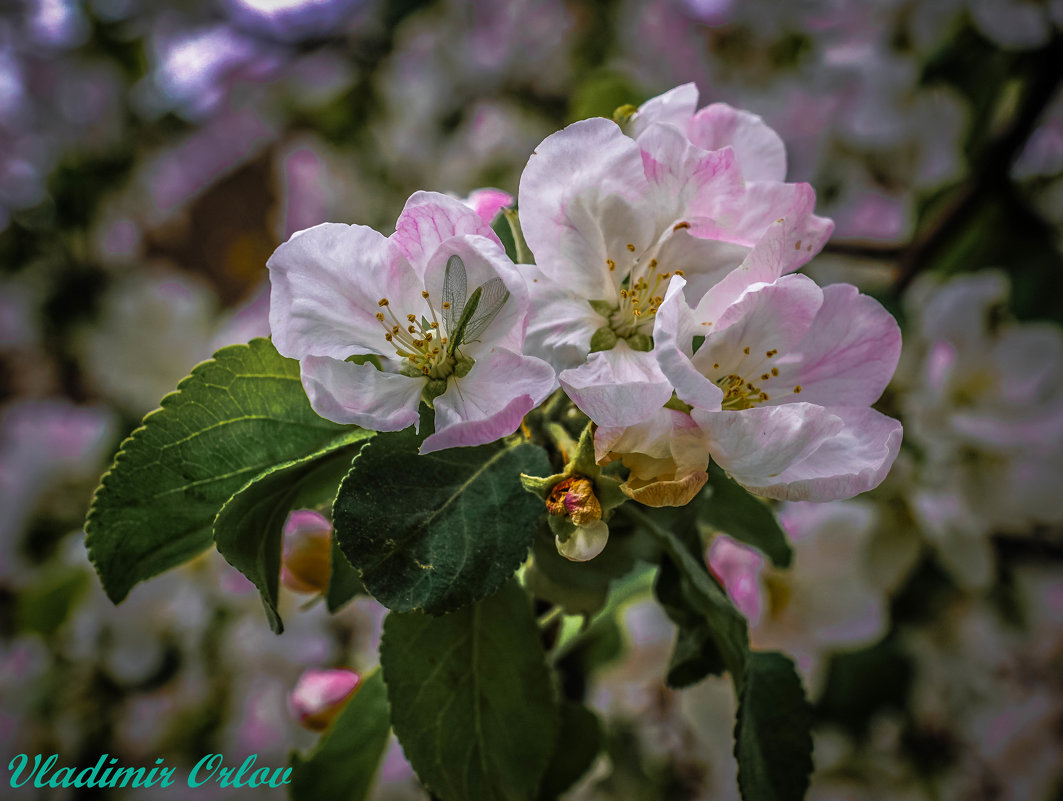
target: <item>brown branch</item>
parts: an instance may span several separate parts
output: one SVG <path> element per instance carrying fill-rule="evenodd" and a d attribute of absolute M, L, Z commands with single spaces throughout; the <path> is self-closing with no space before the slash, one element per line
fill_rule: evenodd
<path fill-rule="evenodd" d="M 1012 164 L 1023 148 L 1042 113 L 1063 82 L 1063 35 L 1056 35 L 1050 44 L 1034 55 L 1034 70 L 1021 105 L 1008 126 L 984 147 L 977 160 L 978 164 L 970 178 L 961 187 L 931 225 L 922 232 L 902 251 L 895 288 L 899 294 L 907 287 L 918 273 L 930 264 L 932 253 L 968 222 L 984 195 L 1007 185 Z"/>

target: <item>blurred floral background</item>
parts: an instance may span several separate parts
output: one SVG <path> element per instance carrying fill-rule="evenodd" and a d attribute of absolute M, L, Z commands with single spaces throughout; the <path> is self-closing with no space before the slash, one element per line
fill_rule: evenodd
<path fill-rule="evenodd" d="M 20 753 L 59 753 L 63 764 L 90 766 L 105 752 L 127 764 L 191 765 L 208 752 L 277 766 L 315 742 L 289 698 L 304 670 L 373 666 L 383 610 L 364 596 L 333 617 L 288 579 L 284 636 L 271 635 L 252 585 L 214 553 L 137 588 L 119 608 L 107 601 L 86 557 L 81 526 L 94 487 L 120 442 L 183 376 L 220 346 L 268 334 L 265 258 L 293 232 L 329 219 L 385 229 L 418 187 L 463 195 L 486 185 L 512 192 L 532 148 L 562 125 L 696 81 L 703 104 L 720 100 L 759 113 L 787 142 L 790 181 L 810 181 L 818 193 L 817 212 L 836 219 L 834 238 L 806 270 L 822 283 L 853 282 L 898 315 L 905 337 L 901 368 L 880 407 L 906 424 L 903 452 L 884 486 L 851 502 L 781 505 L 778 512 L 795 545 L 795 563 L 783 572 L 722 532 L 706 531 L 707 560 L 752 624 L 754 645 L 794 654 L 816 711 L 814 799 L 960 799 L 1061 801 L 1063 790 L 1063 2 L 1052 0 L 828 0 L 780 4 L 764 0 L 82 0 L 5 0 L 0 12 L 0 763 Z M 674 692 L 662 683 L 675 630 L 642 587 L 573 659 L 590 673 L 582 692 L 608 723 L 608 750 L 571 794 L 572 799 L 737 799 L 731 732 L 734 698 L 722 679 Z M 393 744 L 373 798 L 427 799 Z M 282 792 L 177 787 L 165 797 L 281 797 Z M 93 798 L 155 798 L 161 791 L 94 791 Z M 293 519 L 289 534 L 296 547 L 307 526 Z"/>

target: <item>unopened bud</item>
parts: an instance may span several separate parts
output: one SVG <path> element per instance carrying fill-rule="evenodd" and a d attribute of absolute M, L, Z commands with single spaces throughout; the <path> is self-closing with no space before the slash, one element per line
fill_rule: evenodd
<path fill-rule="evenodd" d="M 594 493 L 594 487 L 590 480 L 581 476 L 572 476 L 557 483 L 551 490 L 546 499 L 546 507 L 550 514 L 560 516 L 569 516 L 576 526 L 584 526 L 592 522 L 601 520 L 602 508 Z"/>
<path fill-rule="evenodd" d="M 575 530 L 564 540 L 555 536 L 556 546 L 560 554 L 571 561 L 588 561 L 599 555 L 605 547 L 608 541 L 609 531 L 608 526 L 603 520 L 595 520 L 583 526 L 576 526 Z"/>
<path fill-rule="evenodd" d="M 331 543 L 331 525 L 321 514 L 308 510 L 299 510 L 291 513 L 285 525 L 281 573 L 281 584 L 296 592 L 305 593 L 321 593 L 327 589 L 330 573 Z"/>
<path fill-rule="evenodd" d="M 292 712 L 302 726 L 313 731 L 323 731 L 335 718 L 360 684 L 360 674 L 348 669 L 307 670 L 300 677 L 289 696 L 289 705 Z"/>

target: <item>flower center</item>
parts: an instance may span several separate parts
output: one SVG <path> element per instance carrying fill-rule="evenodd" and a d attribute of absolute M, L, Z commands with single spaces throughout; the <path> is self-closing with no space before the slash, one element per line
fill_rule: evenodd
<path fill-rule="evenodd" d="M 649 338 L 653 325 L 653 320 L 663 299 L 668 280 L 674 275 L 684 276 L 684 272 L 679 269 L 668 271 L 662 269 L 656 254 L 659 246 L 655 246 L 636 260 L 629 274 L 624 278 L 619 291 L 619 304 L 612 305 L 605 301 L 592 301 L 591 305 L 608 320 L 606 328 L 612 335 L 598 337 L 606 346 L 598 349 L 610 349 L 617 339 L 627 339 L 637 350 L 649 350 L 653 345 Z M 606 263 L 610 271 L 616 271 L 616 260 L 609 258 Z M 631 252 L 638 250 L 632 242 L 625 246 Z"/>
<path fill-rule="evenodd" d="M 756 386 L 752 381 L 748 381 L 738 374 L 730 374 L 714 381 L 724 392 L 724 398 L 721 405 L 724 410 L 740 410 L 747 409 L 770 399 L 769 395 Z"/>
<path fill-rule="evenodd" d="M 422 291 L 422 297 L 426 300 L 431 316 L 430 321 L 422 315 L 419 322 L 415 314 L 407 314 L 405 325 L 394 313 L 387 298 L 381 298 L 378 303 L 382 310 L 375 315 L 384 329 L 384 338 L 394 349 L 403 362 L 399 372 L 414 376 L 422 375 L 431 379 L 446 379 L 454 372 L 458 359 L 453 353 L 448 353 L 446 336 L 441 334 L 440 325 L 434 307 L 427 291 Z M 449 304 L 444 302 L 443 308 L 447 309 Z"/>
<path fill-rule="evenodd" d="M 736 371 L 713 379 L 715 384 L 723 390 L 722 410 L 743 410 L 771 400 L 771 396 L 761 387 L 755 381 L 767 382 L 780 376 L 780 371 L 777 367 L 761 368 L 766 370 L 751 379 L 737 372 L 747 359 L 743 358 L 736 367 Z M 803 391 L 801 385 L 795 385 L 790 393 L 784 392 L 782 396 L 797 395 Z M 772 359 L 778 355 L 778 349 L 770 349 L 765 352 L 765 358 Z M 743 348 L 743 357 L 749 357 L 751 348 L 747 346 Z M 713 363 L 713 371 L 720 371 L 720 363 Z"/>

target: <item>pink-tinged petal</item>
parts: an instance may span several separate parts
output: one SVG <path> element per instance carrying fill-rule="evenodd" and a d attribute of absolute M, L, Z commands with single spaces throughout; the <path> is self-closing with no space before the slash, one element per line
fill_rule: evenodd
<path fill-rule="evenodd" d="M 409 198 L 396 224 L 396 231 L 390 239 L 412 266 L 419 276 L 424 276 L 430 257 L 435 254 L 443 242 L 455 236 L 476 235 L 488 238 L 501 248 L 501 243 L 490 227 L 476 212 L 457 198 L 434 192 L 418 191 Z"/>
<path fill-rule="evenodd" d="M 553 368 L 542 360 L 501 349 L 497 349 L 479 358 L 468 375 L 461 379 L 449 378 L 446 392 L 435 400 L 435 433 L 426 438 L 421 447 L 421 454 L 453 447 L 472 446 L 491 442 L 513 433 L 519 426 L 525 415 L 539 404 L 557 388 L 557 381 Z"/>
<path fill-rule="evenodd" d="M 740 544 L 723 534 L 714 537 L 708 550 L 707 559 L 710 569 L 722 583 L 728 595 L 742 614 L 746 617 L 752 627 L 759 623 L 764 606 L 764 593 L 761 583 L 761 576 L 765 572 L 766 562 L 764 556 L 754 549 Z"/>
<path fill-rule="evenodd" d="M 847 499 L 878 486 L 885 477 L 896 458 L 902 438 L 901 423 L 870 408 L 848 407 L 834 407 L 824 411 L 836 417 L 844 426 L 832 434 L 825 434 L 819 446 L 775 475 L 770 474 L 734 476 L 737 480 L 751 491 L 768 497 L 786 500 L 830 501 Z M 788 404 L 769 408 L 782 409 L 804 404 Z"/>
<path fill-rule="evenodd" d="M 640 136 L 638 142 L 642 150 L 643 167 L 649 184 L 649 206 L 646 210 L 653 214 L 657 229 L 679 221 L 685 216 L 702 215 L 702 208 L 709 208 L 717 212 L 730 206 L 720 199 L 739 195 L 742 191 L 740 174 L 735 166 L 734 152 L 730 149 L 708 152 L 692 145 L 678 129 L 669 125 L 652 125 Z"/>
<path fill-rule="evenodd" d="M 315 412 L 326 419 L 343 424 L 355 424 L 374 431 L 397 431 L 417 423 L 420 398 L 424 380 L 380 371 L 370 364 L 361 365 L 325 357 L 309 356 L 301 360 L 302 383 Z"/>
<path fill-rule="evenodd" d="M 521 177 L 518 206 L 523 233 L 541 271 L 585 298 L 611 300 L 616 296 L 615 283 L 627 275 L 637 256 L 655 240 L 652 209 L 646 210 L 648 186 L 643 167 L 641 148 L 611 121 L 597 118 L 575 123 L 545 139 L 533 153 Z M 617 268 L 609 271 L 610 258 Z"/>
<path fill-rule="evenodd" d="M 709 290 L 742 264 L 750 252 L 750 248 L 744 245 L 713 239 L 709 236 L 701 236 L 706 229 L 699 218 L 689 218 L 690 228 L 670 226 L 660 240 L 656 252 L 658 261 L 665 271 L 681 270 L 688 285 L 684 293 L 690 303 L 695 304 Z M 712 230 L 716 230 L 714 224 L 710 223 Z"/>
<path fill-rule="evenodd" d="M 687 131 L 691 141 L 697 146 L 711 151 L 729 146 L 735 150 L 742 175 L 746 181 L 766 181 L 781 182 L 785 180 L 786 170 L 786 153 L 782 138 L 756 114 L 734 108 L 723 103 L 714 103 L 698 111 L 690 122 Z"/>
<path fill-rule="evenodd" d="M 707 332 L 705 341 L 692 359 L 693 366 L 704 375 L 720 377 L 733 374 L 751 380 L 770 370 L 778 356 L 768 354 L 786 354 L 801 342 L 817 317 L 823 302 L 823 291 L 810 279 L 801 275 L 783 276 L 773 283 L 751 287 L 716 320 L 696 320 L 696 327 Z M 763 382 L 757 379 L 757 386 L 763 387 Z"/>
<path fill-rule="evenodd" d="M 672 386 L 661 372 L 653 353 L 633 350 L 622 340 L 612 349 L 591 354 L 587 362 L 577 367 L 566 370 L 559 375 L 562 387 L 577 406 L 596 423 L 603 426 L 629 426 L 643 420 L 661 408 L 671 398 Z"/>
<path fill-rule="evenodd" d="M 723 391 L 695 367 L 691 360 L 693 337 L 699 334 L 698 325 L 684 299 L 685 280 L 681 277 L 673 277 L 670 282 L 665 297 L 656 315 L 654 331 L 654 353 L 662 372 L 673 386 L 679 399 L 698 408 L 719 411 L 723 397 Z"/>
<path fill-rule="evenodd" d="M 715 220 L 719 228 L 716 232 L 707 231 L 698 235 L 754 246 L 763 238 L 773 224 L 781 220 L 789 222 L 787 243 L 777 255 L 780 261 L 779 274 L 791 272 L 806 263 L 822 248 L 833 229 L 833 222 L 814 216 L 815 193 L 810 185 L 766 182 L 752 182 L 739 189 L 727 193 L 702 195 L 691 213 Z"/>
<path fill-rule="evenodd" d="M 471 192 L 463 201 L 468 206 L 474 210 L 486 224 L 490 225 L 501 210 L 506 207 L 513 205 L 515 200 L 511 194 L 495 188 L 481 188 Z"/>
<path fill-rule="evenodd" d="M 763 495 L 762 488 L 774 486 L 785 471 L 800 463 L 843 431 L 844 421 L 835 411 L 808 403 L 789 403 L 781 406 L 760 406 L 738 411 L 721 411 L 713 412 L 694 409 L 691 415 L 708 437 L 712 457 L 741 484 Z"/>
<path fill-rule="evenodd" d="M 441 303 L 447 262 L 454 254 L 461 258 L 466 270 L 467 293 L 470 297 L 477 287 L 494 278 L 501 278 L 510 295 L 477 343 L 466 343 L 461 352 L 475 357 L 482 348 L 500 347 L 518 352 L 522 351 L 527 321 L 528 301 L 527 288 L 521 275 L 500 246 L 493 241 L 479 236 L 462 236 L 448 239 L 429 257 L 427 270 L 424 275 L 424 287 L 433 300 L 440 324 L 443 323 Z"/>
<path fill-rule="evenodd" d="M 697 302 L 695 316 L 700 320 L 717 320 L 753 283 L 770 283 L 801 266 L 824 245 L 833 229 L 833 222 L 810 214 L 803 217 L 785 218 L 769 226 L 767 231 L 753 247 L 742 264 L 709 289 Z"/>
<path fill-rule="evenodd" d="M 394 301 L 409 294 L 418 279 L 405 261 L 389 259 L 389 244 L 381 234 L 366 226 L 326 223 L 295 234 L 277 249 L 267 262 L 271 285 L 269 320 L 274 344 L 282 355 L 299 359 L 311 355 L 342 359 L 353 354 L 388 353 L 382 327 L 375 317 L 380 299 L 385 296 Z"/>
<path fill-rule="evenodd" d="M 323 731 L 338 714 L 346 702 L 355 692 L 360 682 L 360 676 L 352 670 L 342 669 L 307 670 L 300 677 L 289 697 L 289 703 L 292 713 L 302 725 L 314 731 Z"/>
<path fill-rule="evenodd" d="M 685 132 L 691 120 L 694 116 L 698 100 L 698 89 L 694 83 L 687 83 L 649 100 L 642 104 L 630 122 L 630 135 L 636 138 L 652 124 L 660 123 L 672 125 Z"/>
<path fill-rule="evenodd" d="M 547 360 L 557 371 L 575 367 L 585 361 L 590 348 L 590 340 L 596 330 L 609 322 L 591 307 L 586 299 L 575 295 L 567 288 L 546 277 L 535 265 L 521 265 L 519 269 L 527 282 L 530 310 L 524 353 Z"/>
<path fill-rule="evenodd" d="M 889 382 L 896 368 L 901 349 L 901 332 L 894 318 L 874 299 L 862 294 L 852 285 L 836 284 L 823 288 L 823 304 L 804 339 L 794 348 L 771 360 L 779 375 L 762 383 L 762 389 L 774 399 L 790 393 L 796 384 L 802 387 L 800 400 L 827 406 L 868 406 L 876 401 Z"/>

